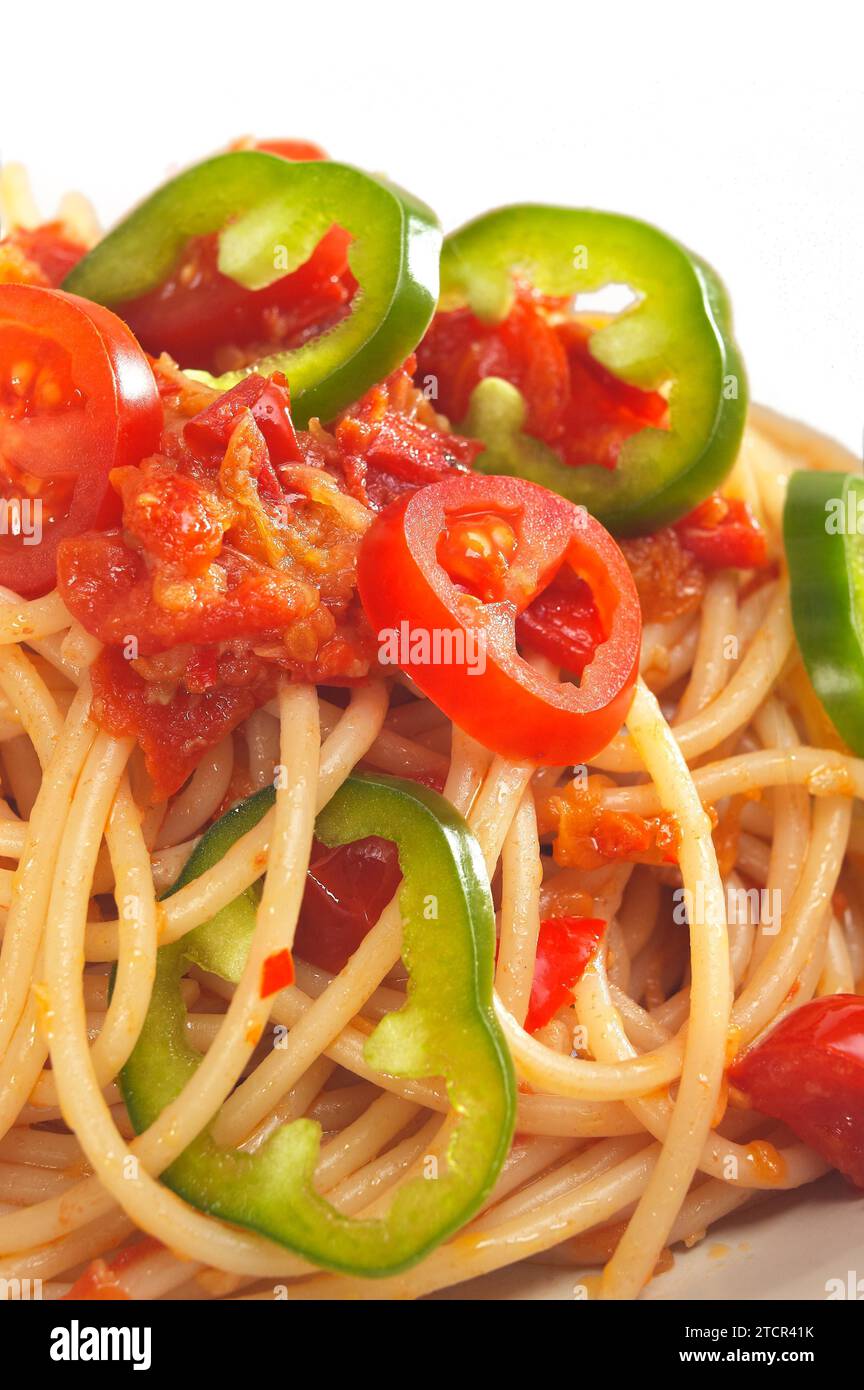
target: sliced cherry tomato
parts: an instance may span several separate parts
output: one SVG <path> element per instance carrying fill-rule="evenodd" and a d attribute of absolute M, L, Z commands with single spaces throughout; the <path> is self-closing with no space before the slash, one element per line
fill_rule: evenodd
<path fill-rule="evenodd" d="M 462 728 L 501 755 L 548 764 L 571 764 L 586 761 L 609 742 L 626 717 L 636 680 L 642 621 L 634 583 L 621 552 L 606 531 L 587 511 L 523 478 L 463 476 L 432 484 L 393 503 L 376 518 L 360 546 L 357 581 L 365 611 L 388 659 L 395 659 L 433 701 Z M 582 674 L 581 685 L 560 684 L 539 674 L 516 651 L 515 620 L 565 567 L 589 584 L 605 635 Z M 501 582 L 496 591 L 469 592 L 454 556 L 454 526 L 470 539 L 476 528 L 488 527 L 490 514 L 506 523 L 514 539 L 500 566 Z"/>
<path fill-rule="evenodd" d="M 540 926 L 529 1006 L 524 1026 L 527 1032 L 532 1033 L 546 1025 L 569 1000 L 573 987 L 577 984 L 603 936 L 606 925 L 605 920 L 585 917 L 560 916 L 543 921 Z"/>
<path fill-rule="evenodd" d="M 119 517 L 119 502 L 108 481 L 112 468 L 135 463 L 158 446 L 163 420 L 162 407 L 150 365 L 126 326 L 107 309 L 56 290 L 11 284 L 0 286 L 0 498 L 7 509 L 19 508 L 28 534 L 15 534 L 8 524 L 0 538 L 0 582 L 29 597 L 46 592 L 54 584 L 57 546 L 64 537 L 113 523 Z"/>
<path fill-rule="evenodd" d="M 786 1016 L 764 1038 L 735 1061 L 729 1073 L 730 1081 L 742 1091 L 753 1108 L 782 1122 L 859 1187 L 864 1188 L 864 997 L 851 994 L 836 994 L 812 1000 Z"/>
<path fill-rule="evenodd" d="M 287 381 L 282 373 L 274 373 L 268 378 L 253 372 L 186 423 L 183 430 L 184 438 L 191 448 L 205 458 L 222 459 L 239 414 L 245 409 L 250 410 L 267 443 L 271 462 L 277 464 L 304 460 L 290 414 L 290 395 Z"/>
<path fill-rule="evenodd" d="M 329 850 L 316 842 L 313 849 L 295 940 L 295 953 L 303 959 L 333 973 L 339 973 L 373 926 L 396 891 L 401 877 L 395 844 L 378 837 L 371 837 Z"/>
<path fill-rule="evenodd" d="M 768 562 L 766 538 L 747 503 L 741 499 L 724 497 L 716 492 L 707 498 L 693 511 L 676 523 L 673 528 L 684 546 L 706 570 L 734 567 L 743 569 L 760 568 Z"/>

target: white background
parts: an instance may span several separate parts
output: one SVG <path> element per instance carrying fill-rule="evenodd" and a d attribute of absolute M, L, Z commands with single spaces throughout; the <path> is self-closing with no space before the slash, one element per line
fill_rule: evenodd
<path fill-rule="evenodd" d="M 862 435 L 864 138 L 863 51 L 859 3 L 698 3 L 581 3 L 532 0 L 517 6 L 452 1 L 350 4 L 257 0 L 187 4 L 154 0 L 98 5 L 76 2 L 7 6 L 0 32 L 0 157 L 25 160 L 46 208 L 67 187 L 86 190 L 109 221 L 181 163 L 193 161 L 242 133 L 307 136 L 324 144 L 335 157 L 386 172 L 434 205 L 447 228 L 496 203 L 535 199 L 621 210 L 655 221 L 714 263 L 731 291 L 754 396 L 813 422 L 859 450 Z"/>

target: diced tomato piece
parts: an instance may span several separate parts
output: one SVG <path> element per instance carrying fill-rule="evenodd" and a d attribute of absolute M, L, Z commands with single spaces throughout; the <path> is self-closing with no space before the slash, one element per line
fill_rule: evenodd
<path fill-rule="evenodd" d="M 544 313 L 545 302 L 525 288 L 519 288 L 509 315 L 497 324 L 485 324 L 466 308 L 438 314 L 417 350 L 417 381 L 423 386 L 431 376 L 436 386 L 435 405 L 454 421 L 464 420 L 474 386 L 491 375 L 508 380 L 522 392 L 527 404 L 527 431 L 547 441 L 559 437 L 563 414 L 569 398 L 569 372 L 566 350 Z"/>
<path fill-rule="evenodd" d="M 98 1259 L 91 1262 L 74 1283 L 63 1298 L 70 1301 L 128 1301 L 130 1296 L 123 1288 L 116 1274 L 105 1260 Z"/>
<path fill-rule="evenodd" d="M 316 842 L 313 849 L 295 941 L 295 953 L 303 959 L 333 973 L 340 971 L 371 929 L 397 889 L 401 876 L 395 844 L 377 837 L 370 837 L 330 850 Z"/>
<path fill-rule="evenodd" d="M 596 786 L 585 788 L 571 782 L 564 790 L 553 794 L 549 801 L 550 826 L 558 829 L 553 845 L 554 860 L 562 866 L 591 870 L 616 861 L 674 865 L 677 861 L 679 827 L 673 817 L 664 813 L 649 817 L 603 808 Z"/>
<path fill-rule="evenodd" d="M 267 443 L 270 459 L 273 464 L 302 461 L 303 457 L 290 415 L 290 395 L 287 381 L 282 373 L 274 373 L 268 378 L 253 372 L 188 422 L 183 429 L 184 439 L 203 460 L 223 457 L 239 415 L 246 409 L 250 410 Z"/>
<path fill-rule="evenodd" d="M 516 632 L 518 643 L 527 649 L 545 657 L 567 673 L 580 676 L 606 634 L 593 596 L 587 583 L 567 570 L 562 570 L 552 583 L 541 593 L 517 619 Z"/>
<path fill-rule="evenodd" d="M 94 716 L 101 727 L 117 737 L 134 737 L 144 753 L 146 766 L 153 783 L 153 803 L 165 800 L 182 786 L 206 751 L 219 742 L 274 693 L 275 680 L 266 678 L 251 686 L 224 686 L 195 695 L 179 687 L 167 700 L 160 697 L 163 693 L 142 679 L 118 650 L 106 647 L 92 667 Z"/>
<path fill-rule="evenodd" d="M 569 321 L 558 326 L 558 336 L 566 350 L 570 373 L 570 390 L 561 425 L 561 450 L 564 461 L 571 466 L 594 464 L 611 469 L 616 466 L 622 444 L 631 435 L 646 427 L 666 428 L 669 404 L 661 394 L 642 390 L 618 379 L 594 358 L 589 349 L 590 328 L 580 321 Z"/>
<path fill-rule="evenodd" d="M 744 1093 L 751 1107 L 782 1122 L 860 1188 L 864 1188 L 864 997 L 851 994 L 836 994 L 812 1000 L 786 1016 L 762 1040 L 736 1060 L 729 1072 L 730 1081 Z"/>
<path fill-rule="evenodd" d="M 666 428 L 669 405 L 661 394 L 639 389 L 619 380 L 596 361 L 588 349 L 592 328 L 582 320 L 564 318 L 566 300 L 549 299 L 519 284 L 509 314 L 498 323 L 484 323 L 465 308 L 437 314 L 417 352 L 417 381 L 426 389 L 431 382 L 437 387 L 437 407 L 457 423 L 465 418 L 474 386 L 489 376 L 501 377 L 518 388 L 526 402 L 526 432 L 553 447 L 567 465 L 575 466 L 592 464 L 614 469 L 622 444 L 629 436 L 646 427 Z"/>
<path fill-rule="evenodd" d="M 314 612 L 319 604 L 314 589 L 286 573 L 262 564 L 226 545 L 199 580 L 181 576 L 176 583 L 155 581 L 141 554 L 128 548 L 117 533 L 90 534 L 62 543 L 58 553 L 58 586 L 66 604 L 86 629 L 108 645 L 123 647 L 134 636 L 137 656 L 149 656 L 187 642 L 204 644 L 236 640 L 275 639 L 298 618 Z"/>
<path fill-rule="evenodd" d="M 620 545 L 635 582 L 644 622 L 665 622 L 695 610 L 700 606 L 706 587 L 705 571 L 695 555 L 685 547 L 676 530 L 668 526 L 650 535 L 621 540 Z"/>
<path fill-rule="evenodd" d="M 296 161 L 306 161 L 323 160 L 328 158 L 324 150 L 315 143 L 302 140 L 287 138 L 273 138 L 275 139 L 256 140 L 254 144 L 255 149 L 274 154 L 286 159 Z"/>
<path fill-rule="evenodd" d="M 724 497 L 717 492 L 706 499 L 692 512 L 675 524 L 674 529 L 684 547 L 709 571 L 724 568 L 756 569 L 765 566 L 768 560 L 766 538 L 747 503 L 741 499 Z"/>
<path fill-rule="evenodd" d="M 562 916 L 542 921 L 539 931 L 534 972 L 529 1006 L 524 1026 L 527 1032 L 533 1033 L 547 1024 L 570 998 L 573 987 L 577 984 L 603 936 L 606 925 L 604 919 Z"/>
<path fill-rule="evenodd" d="M 269 351 L 293 348 L 335 324 L 347 313 L 357 285 L 348 267 L 349 235 L 335 225 L 326 233 L 306 263 L 262 290 L 251 291 L 218 271 L 218 238 L 214 235 L 192 239 L 170 277 L 158 289 L 116 308 L 143 346 L 155 356 L 166 350 L 179 363 L 216 372 L 237 368 Z"/>
<path fill-rule="evenodd" d="M 22 283 L 50 288 L 58 288 L 68 274 L 86 252 L 86 246 L 69 235 L 68 230 L 61 222 L 51 222 L 32 229 L 18 228 L 0 242 L 0 283 Z"/>
<path fill-rule="evenodd" d="M 126 1271 L 165 1247 L 153 1237 L 146 1237 L 124 1248 L 109 1263 L 99 1257 L 90 1263 L 63 1297 L 66 1301 L 127 1301 L 131 1296 L 121 1281 Z"/>
<path fill-rule="evenodd" d="M 457 472 L 467 471 L 483 448 L 482 444 L 431 426 L 403 412 L 392 402 L 412 388 L 409 373 L 415 365 L 412 358 L 384 382 L 373 387 L 336 425 L 334 433 L 340 456 L 338 462 L 349 485 L 365 504 L 380 511 L 396 497 Z"/>

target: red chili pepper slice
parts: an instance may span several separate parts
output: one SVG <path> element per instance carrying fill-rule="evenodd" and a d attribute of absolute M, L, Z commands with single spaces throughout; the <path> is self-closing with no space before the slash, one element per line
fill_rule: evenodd
<path fill-rule="evenodd" d="M 530 1001 L 524 1027 L 527 1032 L 532 1033 L 545 1026 L 568 1000 L 573 988 L 578 982 L 602 938 L 606 925 L 603 919 L 567 916 L 545 919 L 540 925 Z"/>
<path fill-rule="evenodd" d="M 583 763 L 606 745 L 625 720 L 637 674 L 641 629 L 639 602 L 628 566 L 613 539 L 587 511 L 525 479 L 466 476 L 435 483 L 391 504 L 374 522 L 360 546 L 357 587 L 385 659 L 395 660 L 455 723 L 501 755 L 548 764 Z M 516 645 L 515 620 L 565 568 L 589 584 L 605 637 L 582 672 L 581 685 L 560 684 L 541 675 L 519 655 Z"/>
<path fill-rule="evenodd" d="M 261 998 L 265 999 L 294 983 L 295 977 L 295 972 L 292 954 L 289 949 L 285 948 L 268 956 L 262 966 L 260 992 Z"/>

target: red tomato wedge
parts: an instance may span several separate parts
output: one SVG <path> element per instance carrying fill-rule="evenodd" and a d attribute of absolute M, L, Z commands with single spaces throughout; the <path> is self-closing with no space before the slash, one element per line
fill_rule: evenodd
<path fill-rule="evenodd" d="M 529 1005 L 524 1027 L 527 1032 L 532 1033 L 545 1026 L 570 999 L 573 987 L 577 984 L 603 936 L 607 924 L 603 919 L 563 916 L 545 920 L 541 923 L 538 937 L 533 981 Z"/>
<path fill-rule="evenodd" d="M 10 284 L 0 286 L 0 492 L 6 524 L 0 537 L 0 582 L 29 597 L 47 592 L 55 582 L 57 545 L 63 538 L 113 523 L 119 517 L 119 500 L 108 482 L 112 468 L 135 463 L 158 446 L 164 414 L 150 365 L 128 328 L 110 310 L 57 290 Z M 18 535 L 9 520 L 17 509 L 22 520 Z"/>
<path fill-rule="evenodd" d="M 810 1001 L 784 1018 L 764 1039 L 736 1060 L 729 1072 L 730 1081 L 742 1091 L 753 1108 L 782 1122 L 860 1188 L 864 1188 L 864 996 L 839 993 Z"/>
<path fill-rule="evenodd" d="M 512 758 L 562 765 L 585 762 L 607 744 L 625 720 L 637 674 L 642 619 L 635 587 L 624 557 L 610 535 L 587 511 L 523 478 L 466 476 L 434 483 L 394 502 L 374 520 L 359 549 L 358 585 L 364 608 L 379 641 L 382 660 L 394 660 L 453 721 L 492 750 Z M 537 672 L 516 650 L 516 619 L 567 568 L 589 585 L 605 636 L 582 671 L 581 684 L 558 683 Z"/>

